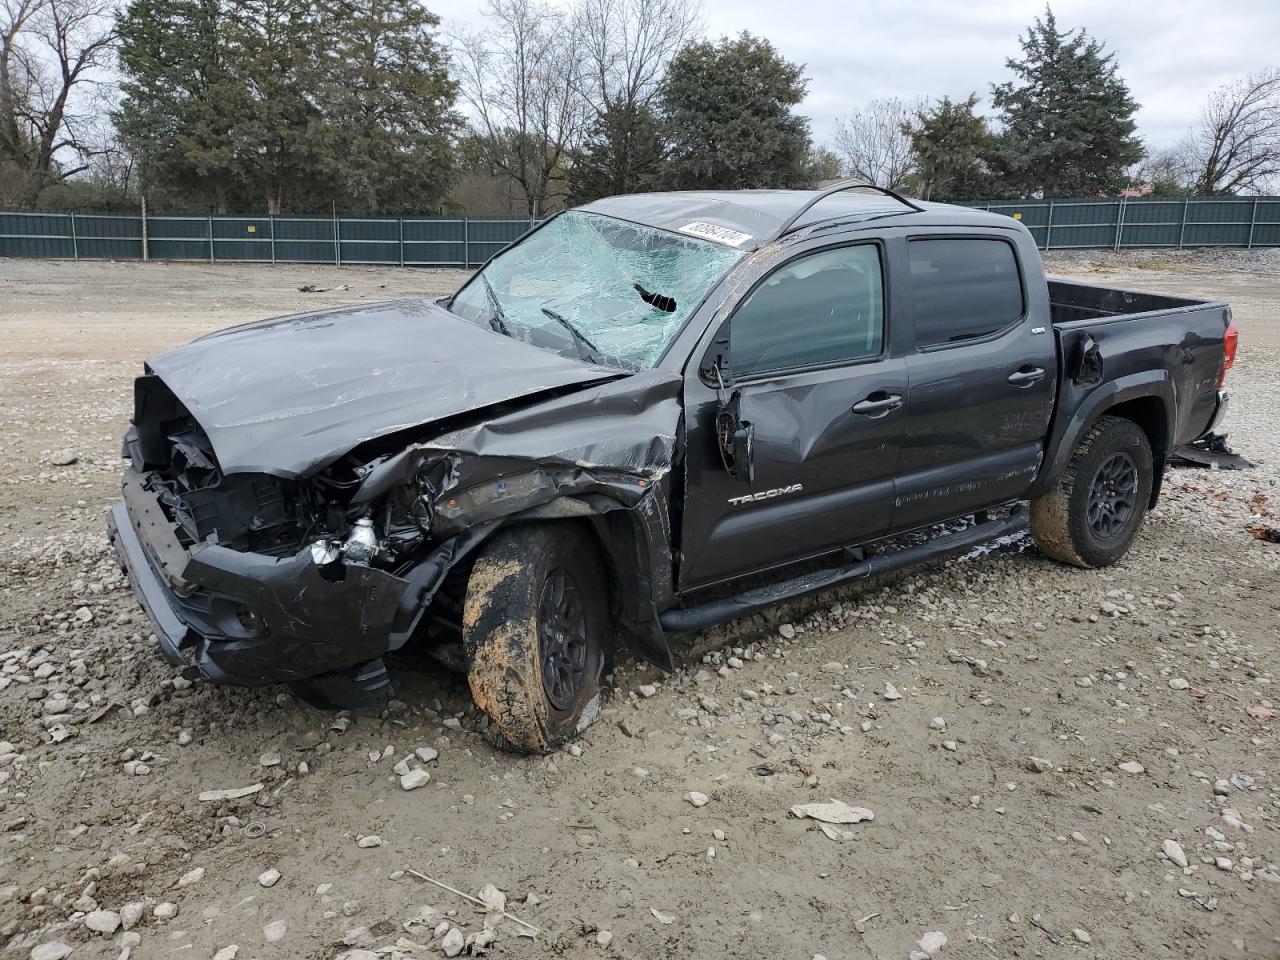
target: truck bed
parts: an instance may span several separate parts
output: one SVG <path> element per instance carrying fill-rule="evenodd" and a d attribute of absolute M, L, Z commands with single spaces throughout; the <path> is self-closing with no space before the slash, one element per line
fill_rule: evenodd
<path fill-rule="evenodd" d="M 1127 318 L 1150 313 L 1176 311 L 1207 306 L 1211 302 L 1192 299 L 1103 287 L 1072 281 L 1049 278 L 1048 285 L 1052 323 L 1056 326 L 1083 321 L 1095 321 L 1123 317 Z"/>

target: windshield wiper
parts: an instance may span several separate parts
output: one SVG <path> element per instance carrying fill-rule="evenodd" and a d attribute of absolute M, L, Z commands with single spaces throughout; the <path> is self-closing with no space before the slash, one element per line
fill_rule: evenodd
<path fill-rule="evenodd" d="M 506 323 L 505 313 L 490 282 L 482 273 L 479 277 L 483 283 L 491 308 L 490 325 L 493 330 L 505 336 L 511 337 L 512 335 Z"/>
<path fill-rule="evenodd" d="M 548 317 L 563 326 L 571 335 L 578 349 L 579 355 L 590 362 L 602 365 L 617 365 L 612 362 L 583 334 L 567 319 L 555 311 L 543 305 L 540 310 Z"/>

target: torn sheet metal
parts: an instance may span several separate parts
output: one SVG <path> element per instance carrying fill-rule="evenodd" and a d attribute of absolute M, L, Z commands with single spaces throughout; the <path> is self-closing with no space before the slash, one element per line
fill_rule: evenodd
<path fill-rule="evenodd" d="M 315 472 L 366 441 L 499 405 L 622 375 L 617 369 L 597 367 L 503 336 L 454 315 L 432 301 L 411 300 L 340 309 L 249 324 L 216 333 L 152 358 L 148 364 L 204 428 L 224 473 L 259 472 L 288 478 Z"/>

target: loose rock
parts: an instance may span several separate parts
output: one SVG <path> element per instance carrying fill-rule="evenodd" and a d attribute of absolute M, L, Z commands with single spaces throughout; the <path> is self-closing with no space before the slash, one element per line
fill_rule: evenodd
<path fill-rule="evenodd" d="M 1183 847 L 1177 842 L 1171 839 L 1166 839 L 1163 844 L 1163 851 L 1167 858 L 1179 867 L 1186 868 L 1189 862 Z"/>

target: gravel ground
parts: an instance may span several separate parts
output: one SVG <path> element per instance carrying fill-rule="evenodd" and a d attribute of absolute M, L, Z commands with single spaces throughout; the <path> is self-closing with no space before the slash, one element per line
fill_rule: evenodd
<path fill-rule="evenodd" d="M 1280 262 L 1272 253 L 1054 255 L 1052 271 L 1142 289 L 1231 299 L 1243 339 L 1227 430 L 1258 467 L 1250 472 L 1176 471 L 1129 557 L 1101 574 L 1047 562 L 1023 539 L 856 589 L 841 590 L 683 643 L 675 676 L 624 664 L 611 705 L 578 744 L 548 759 L 504 756 L 484 745 L 464 682 L 411 651 L 392 664 L 400 699 L 386 713 L 338 719 L 300 704 L 281 689 L 224 689 L 181 681 L 162 659 L 106 545 L 101 514 L 118 493 L 118 442 L 130 409 L 130 383 L 144 356 L 227 324 L 310 307 L 447 291 L 460 274 L 409 270 L 0 261 L 0 444 L 10 468 L 0 480 L 0 957 L 77 957 L 353 958 L 441 956 L 456 948 L 503 957 L 907 958 L 913 950 L 943 958 L 1280 958 L 1280 755 L 1276 733 L 1280 547 L 1253 538 L 1248 528 L 1275 526 L 1280 470 Z M 875 818 L 832 828 L 788 814 L 793 806 L 832 799 L 873 811 Z M 491 883 L 530 930 L 409 872 L 491 899 Z M 393 768 L 404 759 L 430 781 L 407 792 Z M 242 799 L 200 800 L 200 792 L 263 784 Z M 349 289 L 301 295 L 304 282 Z"/>

